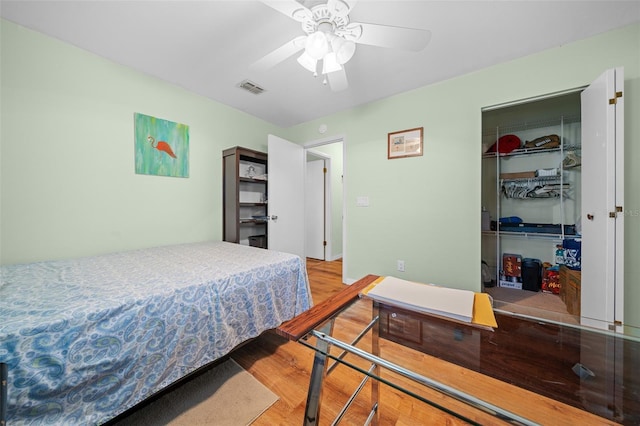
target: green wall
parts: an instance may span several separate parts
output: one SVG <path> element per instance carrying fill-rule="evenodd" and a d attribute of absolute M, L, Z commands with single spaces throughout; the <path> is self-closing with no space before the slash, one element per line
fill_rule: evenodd
<path fill-rule="evenodd" d="M 625 67 L 625 250 L 626 322 L 640 327 L 640 263 L 633 260 L 640 258 L 640 174 L 635 165 L 640 163 L 640 25 L 634 25 L 362 106 L 288 129 L 281 129 L 241 112 L 42 35 L 1 20 L 1 39 L 0 224 L 0 261 L 5 264 L 86 255 L 140 247 L 222 238 L 221 150 L 237 144 L 265 151 L 268 132 L 302 143 L 318 139 L 318 125 L 326 124 L 330 132 L 322 137 L 344 136 L 346 146 L 345 169 L 347 282 L 369 274 L 392 275 L 459 288 L 478 289 L 480 285 L 480 190 L 481 108 L 586 85 L 608 68 Z M 134 174 L 133 114 L 137 112 L 190 125 L 190 177 L 185 179 Z M 387 160 L 386 133 L 422 126 L 425 131 L 424 157 Z M 369 195 L 370 207 L 355 207 L 356 196 Z M 406 273 L 395 271 L 397 259 L 405 260 Z"/>
<path fill-rule="evenodd" d="M 489 106 L 584 86 L 598 77 L 605 69 L 623 66 L 625 75 L 625 314 L 627 323 L 640 327 L 640 263 L 634 260 L 640 257 L 640 177 L 637 165 L 640 161 L 640 25 L 634 25 L 415 90 L 288 129 L 286 137 L 299 141 L 314 140 L 319 124 L 326 124 L 330 133 L 345 135 L 346 251 L 347 280 L 351 281 L 367 274 L 393 275 L 407 279 L 475 290 L 480 288 L 480 231 L 481 108 Z M 386 133 L 424 126 L 424 155 L 420 157 L 387 160 Z M 371 207 L 356 207 L 356 196 L 369 195 Z M 396 271 L 397 259 L 405 261 L 406 273 Z"/>
<path fill-rule="evenodd" d="M 274 126 L 249 115 L 109 61 L 2 19 L 1 24 L 1 106 L 2 110 L 1 153 L 0 259 L 2 263 L 28 262 L 46 259 L 63 258 L 150 246 L 222 238 L 222 214 L 221 151 L 237 144 L 266 151 L 266 135 L 278 131 Z M 190 127 L 189 178 L 182 178 L 136 175 L 134 165 L 134 116 L 137 112 L 185 124 Z"/>

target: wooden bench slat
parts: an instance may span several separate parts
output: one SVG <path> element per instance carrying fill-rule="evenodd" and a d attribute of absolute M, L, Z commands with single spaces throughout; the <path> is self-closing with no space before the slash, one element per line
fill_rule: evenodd
<path fill-rule="evenodd" d="M 314 306 L 292 319 L 285 322 L 274 330 L 277 334 L 290 340 L 297 341 L 307 334 L 316 327 L 326 321 L 353 301 L 358 298 L 360 292 L 374 281 L 380 277 L 376 275 L 367 275 L 324 301 Z"/>

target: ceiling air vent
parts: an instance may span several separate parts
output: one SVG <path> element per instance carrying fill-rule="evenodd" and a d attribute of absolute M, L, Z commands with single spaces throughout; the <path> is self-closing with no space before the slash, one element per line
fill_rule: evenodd
<path fill-rule="evenodd" d="M 239 87 L 244 89 L 254 94 L 260 94 L 266 90 L 264 89 L 255 83 L 250 81 L 251 80 L 245 80 L 239 83 Z"/>

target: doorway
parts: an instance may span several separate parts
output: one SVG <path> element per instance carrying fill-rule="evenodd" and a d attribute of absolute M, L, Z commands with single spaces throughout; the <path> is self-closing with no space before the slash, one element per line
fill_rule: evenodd
<path fill-rule="evenodd" d="M 305 206 L 305 249 L 306 257 L 322 261 L 327 260 L 327 241 L 326 237 L 327 229 L 331 229 L 331 211 L 330 207 L 331 201 L 331 183 L 328 178 L 331 159 L 307 149 L 306 155 Z"/>
<path fill-rule="evenodd" d="M 322 179 L 312 179 L 314 183 L 307 177 L 305 202 L 307 206 L 305 213 L 307 250 L 307 257 L 329 261 L 341 261 L 342 267 L 342 277 L 345 277 L 346 263 L 345 254 L 344 203 L 344 197 L 345 173 L 344 169 L 345 141 L 343 136 L 309 142 L 304 145 L 306 156 L 307 176 L 313 170 L 327 170 Z"/>

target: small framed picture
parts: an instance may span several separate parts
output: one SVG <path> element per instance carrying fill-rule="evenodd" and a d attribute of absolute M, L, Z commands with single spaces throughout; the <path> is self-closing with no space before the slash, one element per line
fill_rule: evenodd
<path fill-rule="evenodd" d="M 423 127 L 388 133 L 388 159 L 403 158 L 423 155 Z"/>

